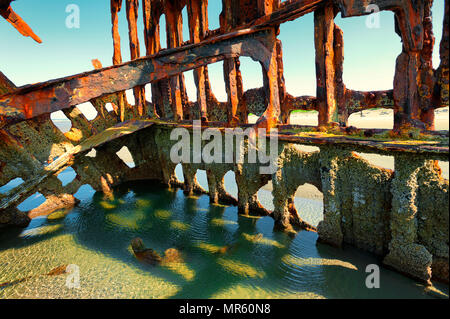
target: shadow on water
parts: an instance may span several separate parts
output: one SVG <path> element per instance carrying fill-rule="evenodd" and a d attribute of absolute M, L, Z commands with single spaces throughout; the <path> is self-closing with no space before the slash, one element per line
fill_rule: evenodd
<path fill-rule="evenodd" d="M 389 270 L 381 268 L 381 289 L 367 289 L 365 285 L 367 275 L 365 271 L 367 264 L 380 264 L 379 260 L 354 248 L 337 249 L 316 243 L 317 234 L 301 230 L 294 239 L 283 233 L 273 231 L 273 220 L 269 217 L 256 219 L 237 215 L 237 208 L 210 204 L 208 196 L 186 197 L 181 190 L 169 190 L 155 182 L 147 181 L 121 185 L 115 189 L 115 200 L 104 200 L 102 194 L 96 193 L 90 201 L 84 201 L 62 220 L 53 222 L 43 218 L 36 218 L 26 230 L 13 229 L 0 233 L 0 252 L 11 247 L 18 248 L 35 244 L 62 234 L 70 234 L 78 245 L 144 272 L 174 284 L 179 288 L 172 298 L 208 298 L 217 297 L 250 298 L 266 297 L 281 298 L 291 297 L 364 298 L 431 298 L 413 281 Z M 162 255 L 169 248 L 177 248 L 184 257 L 184 263 L 159 266 L 146 265 L 137 260 L 131 250 L 130 241 L 139 236 L 147 248 L 151 248 Z"/>

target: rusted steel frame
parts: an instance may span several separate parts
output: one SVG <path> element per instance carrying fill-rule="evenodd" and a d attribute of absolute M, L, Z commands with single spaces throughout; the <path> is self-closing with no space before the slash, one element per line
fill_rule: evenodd
<path fill-rule="evenodd" d="M 239 122 L 237 115 L 239 103 L 239 99 L 237 79 L 238 70 L 237 63 L 235 58 L 224 59 L 223 69 L 224 71 L 224 78 L 228 100 L 227 103 L 227 120 L 229 125 L 233 126 L 237 126 Z"/>
<path fill-rule="evenodd" d="M 267 49 L 267 37 L 273 37 L 270 30 L 264 30 L 246 29 L 206 40 L 200 43 L 172 49 L 165 50 L 153 56 L 144 57 L 122 64 L 33 85 L 23 87 L 11 94 L 0 96 L 0 126 L 4 126 L 8 123 L 15 122 L 35 117 L 41 114 L 53 112 L 83 103 L 103 95 L 125 90 L 159 80 L 168 78 L 174 75 L 231 57 L 248 56 L 261 63 L 269 70 L 272 57 Z"/>
<path fill-rule="evenodd" d="M 273 11 L 270 13 L 254 20 L 240 27 L 247 28 L 245 27 L 255 26 L 263 28 L 270 26 L 277 26 L 282 23 L 294 20 L 304 15 L 312 12 L 316 10 L 325 4 L 330 2 L 330 0 L 300 0 L 285 4 L 282 4 L 278 10 Z"/>
<path fill-rule="evenodd" d="M 119 114 L 119 110 L 117 105 L 120 100 L 118 93 L 114 93 L 116 94 L 102 96 L 101 98 L 94 99 L 90 101 L 93 106 L 97 110 L 98 114 L 96 118 L 91 121 L 96 122 L 101 118 L 105 121 L 104 123 L 106 126 L 108 122 L 113 125 L 117 123 L 118 119 L 117 115 Z M 95 59 L 91 61 L 95 69 L 99 69 L 103 68 L 102 64 L 99 60 Z M 107 103 L 110 103 L 113 109 L 112 112 L 107 111 L 105 107 Z"/>
<path fill-rule="evenodd" d="M 316 82 L 317 80 L 316 93 L 319 116 L 319 126 L 327 126 L 332 122 L 338 122 L 338 112 L 336 96 L 336 88 L 335 73 L 336 69 L 335 62 L 334 37 L 335 24 L 334 21 L 334 8 L 331 3 L 314 12 L 314 32 L 316 71 Z"/>
<path fill-rule="evenodd" d="M 13 1 L 12 0 L 3 1 L 0 5 L 0 15 L 4 18 L 25 37 L 30 37 L 40 44 L 42 41 L 33 31 L 23 19 L 19 15 L 14 12 L 9 4 Z"/>
<path fill-rule="evenodd" d="M 419 91 L 420 83 L 419 70 L 421 65 L 420 54 L 423 48 L 424 36 L 423 24 L 424 8 L 424 1 L 418 1 L 408 5 L 410 10 L 403 10 L 395 12 L 396 22 L 396 32 L 401 36 L 403 45 L 403 51 L 396 60 L 396 67 L 394 79 L 394 130 L 401 130 L 402 128 L 412 126 L 424 129 L 426 128 L 425 124 L 420 121 L 420 102 Z M 420 20 L 420 25 L 416 25 L 416 20 Z M 415 24 L 414 31 L 409 30 Z"/>
<path fill-rule="evenodd" d="M 166 24 L 167 46 L 169 49 L 179 47 L 182 43 L 182 29 L 183 25 L 182 20 L 182 8 L 184 7 L 185 1 L 178 1 L 174 2 L 170 1 L 165 2 L 164 10 L 166 18 Z M 175 120 L 179 121 L 183 119 L 183 109 L 184 101 L 183 97 L 186 96 L 183 73 L 170 78 L 171 95 L 172 103 L 172 108 Z"/>
<path fill-rule="evenodd" d="M 190 39 L 192 43 L 198 43 L 204 39 L 208 28 L 208 0 L 189 0 L 187 3 Z M 207 121 L 208 117 L 207 110 L 207 89 L 208 83 L 206 66 L 194 70 L 194 79 L 197 90 L 197 99 L 199 110 L 201 121 Z"/>
<path fill-rule="evenodd" d="M 346 104 L 346 97 L 347 89 L 345 85 L 343 80 L 344 64 L 344 35 L 342 29 L 334 23 L 333 42 L 334 64 L 334 76 L 335 96 L 337 107 L 338 117 L 338 121 L 340 125 L 346 127 L 348 124 L 349 111 Z"/>
<path fill-rule="evenodd" d="M 16 188 L 13 193 L 7 194 L 0 202 L 0 210 L 5 209 L 14 204 L 19 202 L 24 199 L 26 195 L 30 193 L 33 190 L 48 177 L 52 175 L 58 171 L 62 168 L 69 165 L 73 155 L 76 153 L 79 147 L 75 147 L 70 151 L 60 156 L 53 162 L 47 166 L 43 168 L 41 172 L 37 172 L 27 181 L 21 186 L 19 190 Z"/>
<path fill-rule="evenodd" d="M 433 0 L 425 0 L 423 26 L 424 34 L 423 47 L 420 53 L 419 84 L 419 90 L 420 108 L 419 113 L 420 119 L 428 130 L 433 130 L 435 127 L 435 114 L 434 110 L 436 101 L 434 91 L 436 80 L 435 71 L 434 73 L 432 57 L 435 42 L 435 38 L 433 33 L 432 14 L 431 9 L 433 4 Z"/>
<path fill-rule="evenodd" d="M 130 52 L 131 60 L 134 60 L 140 57 L 140 48 L 138 36 L 137 31 L 137 24 L 139 1 L 137 0 L 126 0 L 126 12 L 128 24 L 129 32 L 129 38 Z M 147 110 L 145 98 L 145 90 L 144 86 L 137 86 L 133 88 L 133 94 L 134 92 L 136 111 L 133 107 L 133 117 L 142 117 L 147 115 Z"/>
<path fill-rule="evenodd" d="M 280 120 L 281 111 L 278 85 L 277 40 L 276 35 L 277 29 L 272 27 L 269 31 L 269 35 L 265 40 L 265 48 L 267 51 L 268 63 L 264 64 L 261 60 L 260 62 L 263 70 L 263 78 L 265 93 L 266 105 L 267 105 L 266 109 L 260 118 L 256 121 L 256 126 L 260 128 L 265 128 L 269 130 L 277 125 Z"/>
<path fill-rule="evenodd" d="M 144 37 L 147 56 L 157 54 L 160 50 L 160 29 L 159 20 L 162 13 L 162 6 L 160 1 L 147 0 L 143 0 L 142 5 L 144 28 Z M 164 115 L 164 99 L 162 89 L 162 82 L 151 83 L 153 111 L 153 116 L 159 117 Z"/>
<path fill-rule="evenodd" d="M 266 16 L 270 14 L 275 10 L 278 9 L 278 0 L 257 0 L 258 15 L 262 16 Z"/>
<path fill-rule="evenodd" d="M 231 58 L 224 60 L 223 67 L 224 80 L 227 96 L 227 102 L 226 106 L 227 120 L 229 126 L 233 127 L 247 122 L 247 116 L 243 99 L 243 91 L 242 76 L 239 69 L 240 63 L 238 58 Z M 230 30 L 238 28 L 241 25 L 248 19 L 252 20 L 259 16 L 257 0 L 253 2 L 234 0 L 222 0 L 222 11 L 220 15 L 220 28 L 221 32 L 227 32 Z"/>
<path fill-rule="evenodd" d="M 406 126 L 414 126 L 426 129 L 426 125 L 420 119 L 421 112 L 419 92 L 421 83 L 420 82 L 419 70 L 421 66 L 420 55 L 424 46 L 424 27 L 425 1 L 395 0 L 377 0 L 369 2 L 372 4 L 377 5 L 380 10 L 389 10 L 395 12 L 396 31 L 402 39 L 403 47 L 403 51 L 396 60 L 396 70 L 394 80 L 394 129 L 399 130 Z M 363 15 L 369 14 L 371 12 L 365 7 L 370 3 L 364 0 L 334 0 L 340 10 L 343 17 Z"/>
<path fill-rule="evenodd" d="M 144 38 L 146 50 L 146 56 L 154 54 L 159 51 L 160 47 L 159 46 L 159 29 L 158 20 L 160 16 L 156 14 L 155 10 L 154 1 L 150 0 L 143 0 L 142 3 L 143 20 L 144 26 Z"/>
<path fill-rule="evenodd" d="M 13 82 L 11 81 L 0 71 L 0 95 L 9 93 L 17 89 L 17 88 Z"/>
<path fill-rule="evenodd" d="M 348 111 L 349 116 L 354 113 L 359 112 L 363 110 L 374 108 L 379 108 L 394 109 L 393 90 L 371 91 L 357 91 L 346 89 L 345 96 L 345 106 Z"/>
<path fill-rule="evenodd" d="M 286 92 L 285 98 L 281 104 L 281 122 L 290 124 L 290 115 L 293 111 L 298 110 L 317 111 L 317 101 L 316 97 L 312 96 L 305 96 L 295 97 Z"/>
<path fill-rule="evenodd" d="M 112 35 L 113 39 L 113 65 L 118 65 L 122 63 L 121 46 L 119 30 L 119 13 L 121 9 L 122 5 L 122 0 L 111 0 L 110 4 L 111 10 Z M 119 113 L 120 121 L 125 121 L 125 92 L 117 92 L 118 97 L 119 101 Z"/>
<path fill-rule="evenodd" d="M 140 121 L 132 120 L 120 124 L 103 131 L 100 133 L 85 140 L 80 144 L 74 147 L 57 158 L 57 159 L 47 166 L 41 168 L 41 170 L 36 172 L 31 178 L 18 187 L 14 189 L 14 192 L 9 192 L 5 197 L 0 200 L 0 210 L 5 209 L 16 203 L 20 202 L 29 194 L 33 191 L 47 178 L 60 171 L 74 162 L 74 158 L 77 154 L 84 153 L 92 149 L 100 146 L 115 139 L 119 138 L 125 135 L 131 134 L 154 125 L 154 123 L 149 121 Z M 126 127 L 126 130 L 119 130 L 123 127 Z M 105 135 L 105 139 L 101 137 Z"/>
<path fill-rule="evenodd" d="M 286 90 L 284 74 L 283 53 L 281 40 L 277 39 L 276 44 L 277 56 L 278 78 L 278 83 L 279 95 L 281 106 L 281 112 L 283 115 L 283 105 L 285 101 L 287 93 Z"/>
<path fill-rule="evenodd" d="M 366 9 L 368 4 L 377 5 L 380 10 L 386 10 L 393 11 L 396 15 L 397 25 L 401 34 L 406 50 L 421 50 L 423 42 L 423 1 L 399 0 L 374 0 L 370 1 L 364 0 L 334 0 L 335 5 L 338 7 L 343 18 L 348 17 L 366 15 L 372 13 Z"/>
<path fill-rule="evenodd" d="M 347 117 L 354 113 L 360 112 L 360 111 L 373 108 L 380 108 L 393 109 L 394 105 L 393 98 L 393 90 L 375 91 L 358 91 L 347 89 L 345 90 L 344 107 L 347 111 Z M 281 106 L 283 111 L 283 122 L 285 123 L 291 112 L 295 110 L 318 110 L 316 97 L 310 96 L 306 96 L 294 97 L 288 93 L 287 93 L 284 101 Z"/>

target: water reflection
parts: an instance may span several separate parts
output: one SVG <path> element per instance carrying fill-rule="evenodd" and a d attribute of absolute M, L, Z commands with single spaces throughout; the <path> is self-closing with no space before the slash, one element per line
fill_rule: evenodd
<path fill-rule="evenodd" d="M 0 288 L 0 297 L 81 298 L 273 298 L 429 298 L 438 296 L 429 292 L 415 282 L 394 272 L 381 269 L 381 289 L 366 289 L 365 284 L 366 274 L 365 269 L 368 264 L 380 262 L 376 258 L 350 248 L 340 250 L 316 243 L 318 234 L 302 231 L 294 239 L 283 233 L 273 231 L 273 221 L 270 217 L 258 218 L 249 218 L 237 215 L 237 208 L 210 204 L 208 196 L 186 197 L 181 190 L 172 191 L 152 183 L 145 182 L 120 186 L 117 190 L 113 200 L 105 201 L 99 193 L 89 200 L 84 200 L 63 219 L 52 221 L 42 218 L 34 219 L 28 228 L 22 231 L 10 230 L 0 233 L 0 282 L 11 282 L 33 274 L 33 279 Z M 153 266 L 145 265 L 136 259 L 130 246 L 131 241 L 137 237 L 141 237 L 145 245 L 162 255 L 168 249 L 177 249 L 183 257 L 182 263 Z M 81 276 L 81 289 L 68 289 L 65 285 L 65 276 L 38 276 L 66 263 L 79 265 Z M 448 295 L 448 287 L 437 285 L 435 286 Z"/>

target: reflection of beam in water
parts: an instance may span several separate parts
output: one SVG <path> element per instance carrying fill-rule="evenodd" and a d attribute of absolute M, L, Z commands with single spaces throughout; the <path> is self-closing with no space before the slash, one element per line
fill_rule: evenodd
<path fill-rule="evenodd" d="M 263 234 L 261 234 L 251 235 L 246 233 L 242 233 L 242 235 L 246 240 L 256 244 L 260 244 L 270 246 L 276 247 L 282 249 L 280 248 L 285 248 L 285 246 L 274 240 L 268 239 L 269 238 L 264 238 Z"/>
<path fill-rule="evenodd" d="M 63 229 L 63 225 L 61 224 L 57 224 L 59 225 L 48 225 L 23 231 L 23 232 L 18 236 L 22 238 L 33 237 L 42 236 L 46 235 L 53 234 Z"/>
<path fill-rule="evenodd" d="M 211 220 L 211 225 L 216 226 L 223 227 L 227 225 L 237 225 L 238 223 L 234 221 L 221 219 L 216 218 Z"/>
<path fill-rule="evenodd" d="M 287 255 L 282 258 L 282 262 L 288 265 L 296 267 L 307 267 L 330 266 L 337 266 L 346 268 L 354 270 L 359 270 L 356 266 L 348 262 L 343 261 L 336 259 L 314 258 L 304 258 L 296 257 L 291 255 Z"/>
<path fill-rule="evenodd" d="M 186 223 L 179 221 L 172 221 L 170 224 L 172 228 L 183 231 L 186 231 L 190 229 L 190 225 Z"/>
<path fill-rule="evenodd" d="M 221 290 L 210 297 L 212 299 L 238 299 L 243 297 L 241 296 L 250 296 L 255 299 L 269 299 L 275 297 L 279 299 L 325 299 L 325 297 L 321 295 L 314 292 L 305 291 L 303 292 L 292 292 L 292 293 L 276 290 L 264 289 L 264 288 L 241 284 L 237 284 L 225 289 Z"/>
<path fill-rule="evenodd" d="M 263 278 L 266 276 L 265 272 L 254 267 L 248 264 L 234 260 L 222 258 L 219 258 L 217 261 L 219 265 L 220 265 L 227 271 L 233 274 L 233 275 L 245 277 L 256 278 Z"/>

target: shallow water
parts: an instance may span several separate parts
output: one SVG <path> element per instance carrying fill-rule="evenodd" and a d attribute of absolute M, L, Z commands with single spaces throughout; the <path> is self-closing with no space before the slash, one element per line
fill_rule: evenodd
<path fill-rule="evenodd" d="M 210 205 L 208 196 L 186 197 L 181 190 L 169 190 L 153 183 L 144 182 L 121 186 L 117 190 L 115 200 L 106 202 L 98 192 L 92 197 L 88 187 L 76 194 L 83 201 L 62 220 L 50 221 L 45 217 L 35 218 L 25 230 L 12 229 L 0 233 L 0 298 L 443 298 L 448 297 L 448 286 L 438 285 L 432 291 L 414 281 L 381 267 L 381 289 L 368 289 L 365 285 L 367 264 L 380 263 L 376 258 L 352 248 L 338 249 L 316 243 L 317 233 L 301 231 L 294 237 L 273 230 L 273 221 L 271 217 L 253 218 L 238 216 L 236 207 Z M 184 262 L 162 266 L 148 266 L 137 260 L 131 251 L 130 242 L 135 237 L 142 238 L 146 246 L 162 254 L 167 248 L 176 248 L 183 254 Z M 49 277 L 44 275 L 56 267 L 68 264 L 78 265 L 81 285 L 78 289 L 66 287 L 67 274 Z M 301 216 L 315 224 L 321 217 L 321 202 L 298 199 L 297 205 L 302 207 Z M 261 192 L 260 198 L 266 203 L 270 202 L 270 192 Z M 225 246 L 230 248 L 223 254 L 217 251 Z M 26 277 L 32 277 L 21 282 L 16 281 Z M 6 282 L 12 283 L 1 287 Z"/>

